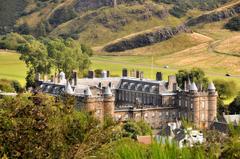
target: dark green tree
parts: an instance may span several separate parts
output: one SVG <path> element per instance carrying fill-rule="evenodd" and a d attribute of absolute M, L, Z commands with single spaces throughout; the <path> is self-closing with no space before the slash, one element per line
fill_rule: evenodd
<path fill-rule="evenodd" d="M 47 44 L 47 49 L 52 62 L 57 70 L 65 72 L 66 76 L 66 78 L 69 80 L 71 77 L 73 69 L 74 70 L 80 70 L 80 72 L 82 72 L 89 67 L 90 63 L 89 56 L 87 52 L 82 52 L 82 49 L 80 44 L 72 39 L 62 40 L 64 39 L 56 39 L 49 41 Z"/>
<path fill-rule="evenodd" d="M 223 113 L 226 112 L 227 109 L 224 104 L 223 100 L 221 100 L 218 96 L 217 101 L 217 115 L 218 117 L 222 116 Z"/>
<path fill-rule="evenodd" d="M 192 68 L 190 71 L 186 70 L 179 70 L 177 74 L 176 75 L 177 81 L 181 89 L 182 88 L 183 90 L 184 86 L 184 82 L 188 80 L 188 79 L 191 80 L 192 83 L 193 81 L 197 84 L 202 84 L 205 89 L 207 88 L 208 84 L 208 79 L 205 75 L 204 71 L 202 69 L 198 68 Z"/>
<path fill-rule="evenodd" d="M 234 96 L 235 94 L 236 96 L 236 83 L 233 81 L 217 80 L 212 81 L 214 82 L 216 89 L 218 92 L 218 94 L 219 98 L 223 99 L 227 99 Z"/>
<path fill-rule="evenodd" d="M 23 45 L 19 51 L 22 53 L 20 57 L 20 59 L 24 61 L 29 69 L 33 69 L 34 71 L 34 73 L 40 73 L 44 75 L 49 74 L 51 71 L 51 64 L 52 66 L 50 59 L 49 60 L 47 49 L 44 44 L 37 40 L 33 40 Z"/>
<path fill-rule="evenodd" d="M 233 102 L 229 104 L 228 110 L 230 114 L 240 114 L 240 96 L 237 96 L 233 101 Z"/>

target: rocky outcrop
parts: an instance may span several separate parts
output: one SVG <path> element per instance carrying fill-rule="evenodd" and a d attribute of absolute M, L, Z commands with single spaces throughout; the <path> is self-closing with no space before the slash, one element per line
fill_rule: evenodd
<path fill-rule="evenodd" d="M 209 23 L 223 20 L 224 19 L 232 17 L 240 13 L 240 3 L 239 3 L 235 5 L 230 8 L 228 8 L 224 10 L 219 11 L 210 13 L 208 14 L 204 14 L 196 18 L 190 19 L 190 20 L 186 22 L 186 26 L 193 26 L 204 23 Z"/>
<path fill-rule="evenodd" d="M 152 44 L 167 40 L 173 37 L 173 36 L 182 32 L 186 32 L 187 30 L 185 26 L 183 25 L 181 25 L 181 26 L 169 28 L 164 28 L 155 30 L 155 31 L 143 33 L 127 39 L 125 39 L 115 43 L 107 45 L 108 46 L 104 47 L 104 50 L 108 52 L 116 52 L 123 51 L 136 48 L 147 46 Z"/>

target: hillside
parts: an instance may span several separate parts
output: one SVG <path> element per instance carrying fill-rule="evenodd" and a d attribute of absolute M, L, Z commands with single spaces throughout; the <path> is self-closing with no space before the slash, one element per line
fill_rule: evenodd
<path fill-rule="evenodd" d="M 113 0 L 30 0 L 17 0 L 7 1 L 1 0 L 0 7 L 1 34 L 12 31 L 28 34 L 32 34 L 36 36 L 52 36 L 71 37 L 79 40 L 94 46 L 104 45 L 112 41 L 131 34 L 151 29 L 155 27 L 159 27 L 163 28 L 168 27 L 175 27 L 184 23 L 187 19 L 196 17 L 215 9 L 223 8 L 225 6 L 230 6 L 231 8 L 232 3 L 236 3 L 236 0 L 185 0 L 181 1 L 163 0 L 117 0 L 117 5 L 113 5 Z"/>
<path fill-rule="evenodd" d="M 118 0 L 115 6 L 111 0 L 23 0 L 20 6 L 20 1 L 4 1 L 4 6 L 10 7 L 6 9 L 1 5 L 0 14 L 1 28 L 5 29 L 1 34 L 14 30 L 19 32 L 36 36 L 49 36 L 54 37 L 58 36 L 66 38 L 71 37 L 89 45 L 94 49 L 96 55 L 118 56 L 119 61 L 126 59 L 126 63 L 132 63 L 131 59 L 137 59 L 134 61 L 141 64 L 142 60 L 137 61 L 138 58 L 151 61 L 148 56 L 154 56 L 154 64 L 158 66 L 169 65 L 177 69 L 198 66 L 213 72 L 217 71 L 222 74 L 229 72 L 236 74 L 240 73 L 239 66 L 239 60 L 240 50 L 238 46 L 240 33 L 236 31 L 231 31 L 224 28 L 225 24 L 233 17 L 238 16 L 240 11 L 240 0 L 185 0 L 181 1 L 165 0 Z M 4 14 L 12 17 L 3 16 Z M 4 18 L 9 20 L 5 22 Z"/>

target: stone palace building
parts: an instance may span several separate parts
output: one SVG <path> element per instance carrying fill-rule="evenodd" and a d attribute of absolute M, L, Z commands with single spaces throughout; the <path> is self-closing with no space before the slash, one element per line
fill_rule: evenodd
<path fill-rule="evenodd" d="M 129 119 L 140 120 L 144 120 L 151 125 L 152 129 L 158 129 L 170 122 L 175 122 L 176 120 L 185 119 L 194 123 L 195 127 L 203 129 L 205 128 L 209 128 L 212 123 L 215 119 L 217 115 L 217 93 L 214 84 L 210 83 L 207 90 L 199 89 L 194 82 L 186 81 L 183 90 L 178 87 L 176 76 L 169 76 L 167 81 L 163 80 L 161 71 L 156 74 L 156 80 L 143 79 L 143 72 L 137 71 L 130 71 L 131 76 L 126 68 L 122 72 L 122 77 L 110 77 L 108 71 L 102 71 L 102 78 L 95 78 L 94 71 L 89 71 L 87 78 L 78 79 L 76 73 L 73 73 L 73 77 L 70 83 L 66 81 L 64 72 L 60 73 L 57 78 L 51 77 L 51 80 L 40 80 L 38 75 L 39 85 L 39 89 L 37 90 L 56 96 L 65 93 L 71 94 L 77 98 L 77 108 L 86 110 L 95 114 L 95 116 L 101 120 L 103 120 L 104 116 L 111 116 L 115 119 L 121 121 L 125 121 Z"/>

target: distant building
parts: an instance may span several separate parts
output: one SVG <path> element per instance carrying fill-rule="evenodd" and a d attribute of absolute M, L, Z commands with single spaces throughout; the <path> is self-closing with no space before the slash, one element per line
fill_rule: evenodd
<path fill-rule="evenodd" d="M 162 73 L 158 72 L 156 75 L 156 80 L 144 79 L 144 75 L 143 72 L 137 71 L 131 71 L 131 78 L 128 74 L 128 70 L 123 68 L 122 77 L 118 77 L 112 78 L 109 71 L 102 71 L 102 78 L 95 78 L 94 71 L 89 71 L 88 78 L 78 79 L 76 75 L 68 84 L 62 71 L 57 78 L 52 77 L 50 81 L 41 81 L 39 78 L 39 87 L 38 91 L 40 91 L 54 95 L 60 95 L 63 93 L 67 93 L 76 97 L 78 102 L 77 108 L 82 109 L 93 112 L 100 120 L 103 120 L 104 116 L 109 115 L 113 117 L 117 120 L 121 120 L 122 121 L 130 119 L 140 120 L 142 119 L 149 123 L 154 129 L 158 129 L 170 122 L 174 122 L 178 119 L 184 118 L 190 121 L 192 121 L 197 128 L 208 128 L 215 119 L 217 114 L 217 96 L 218 96 L 213 83 L 209 83 L 208 90 L 202 90 L 199 86 L 199 89 L 194 82 L 186 81 L 184 90 L 181 90 L 178 86 L 175 76 L 169 76 L 168 81 L 164 81 L 162 77 Z"/>

